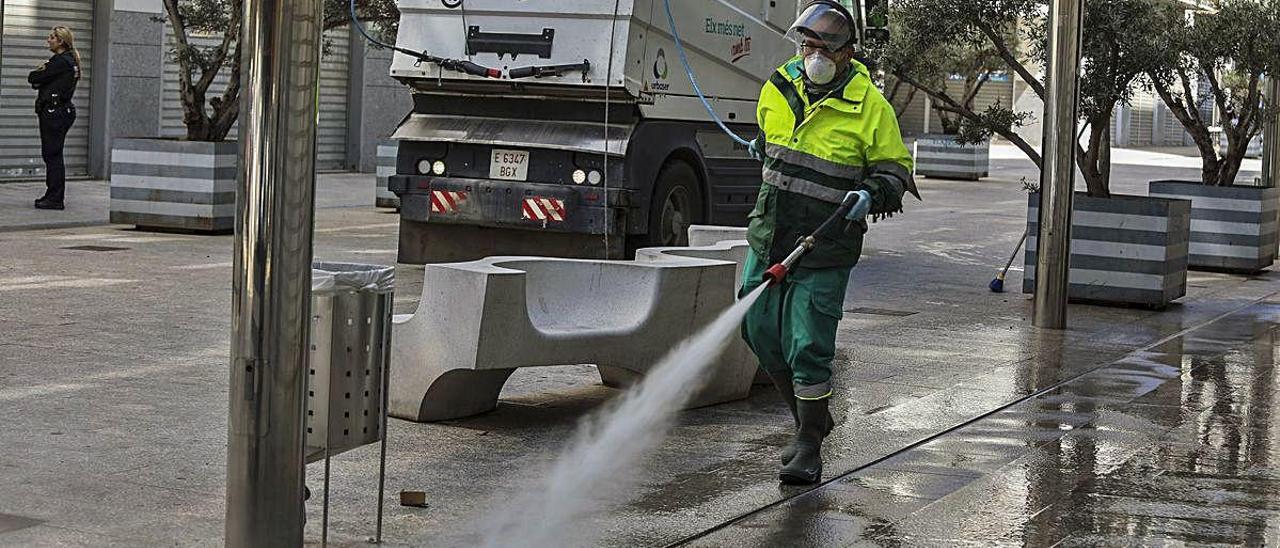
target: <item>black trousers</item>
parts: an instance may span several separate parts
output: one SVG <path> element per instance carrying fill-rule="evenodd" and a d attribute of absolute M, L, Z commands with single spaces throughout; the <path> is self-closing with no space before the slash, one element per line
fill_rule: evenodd
<path fill-rule="evenodd" d="M 65 168 L 63 153 L 66 136 L 76 117 L 76 111 L 74 105 L 64 105 L 59 107 L 38 109 L 39 124 L 43 159 L 46 165 L 46 192 L 43 199 L 55 203 L 63 203 L 65 193 Z"/>

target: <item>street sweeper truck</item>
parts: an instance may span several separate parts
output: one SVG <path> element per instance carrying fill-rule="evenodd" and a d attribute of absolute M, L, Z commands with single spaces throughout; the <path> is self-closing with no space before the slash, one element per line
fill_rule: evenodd
<path fill-rule="evenodd" d="M 414 107 L 391 136 L 399 145 L 395 171 L 387 186 L 400 197 L 399 261 L 420 264 L 506 254 L 623 258 L 639 247 L 684 244 L 689 224 L 745 225 L 761 183 L 760 165 L 723 128 L 750 141 L 757 133 L 755 110 L 760 88 L 778 66 L 796 54 L 796 45 L 783 36 L 797 14 L 798 0 L 399 0 L 400 22 L 390 74 L 411 89 Z M 861 30 L 876 4 L 852 6 Z"/>

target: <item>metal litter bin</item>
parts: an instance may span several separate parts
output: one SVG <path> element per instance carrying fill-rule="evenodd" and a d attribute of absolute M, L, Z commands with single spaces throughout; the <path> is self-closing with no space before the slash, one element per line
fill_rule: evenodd
<path fill-rule="evenodd" d="M 390 350 L 394 285 L 394 268 L 390 266 L 324 262 L 314 262 L 312 270 L 311 322 L 306 404 L 305 447 L 307 463 L 325 460 L 324 485 L 323 542 L 327 543 L 329 492 L 329 461 L 332 456 L 375 442 L 381 442 L 376 539 L 380 542 L 385 481 L 387 403 L 387 384 Z"/>

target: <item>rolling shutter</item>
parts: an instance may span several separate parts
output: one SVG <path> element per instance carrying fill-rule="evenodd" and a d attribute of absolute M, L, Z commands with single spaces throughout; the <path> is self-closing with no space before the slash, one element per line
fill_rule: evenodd
<path fill-rule="evenodd" d="M 317 170 L 346 170 L 348 114 L 349 58 L 350 47 L 349 32 L 345 26 L 325 33 L 325 53 L 322 59 L 320 78 L 320 91 L 319 122 L 317 138 Z M 168 137 L 182 137 L 186 135 L 179 89 L 178 62 L 166 53 L 163 81 L 162 120 L 162 135 Z M 220 96 L 225 89 L 230 71 L 225 67 L 215 79 L 207 94 L 209 98 Z M 193 45 L 212 47 L 220 43 L 221 36 L 203 36 L 192 34 L 188 39 Z M 166 25 L 166 50 L 172 50 L 172 32 Z M 229 140 L 236 138 L 238 125 L 227 135 Z"/>
<path fill-rule="evenodd" d="M 46 38 L 54 26 L 63 25 L 69 27 L 75 35 L 75 44 L 81 56 L 82 77 L 73 100 L 77 108 L 77 118 L 66 139 L 64 157 L 68 176 L 84 176 L 88 173 L 89 97 L 93 72 L 92 53 L 94 8 L 92 0 L 0 0 L 4 3 L 0 18 L 3 22 L 0 40 L 0 127 L 5 128 L 0 134 L 0 178 L 27 178 L 42 177 L 45 169 L 41 153 L 38 121 L 34 109 L 36 93 L 27 82 L 28 73 L 49 59 L 52 54 L 47 49 Z"/>

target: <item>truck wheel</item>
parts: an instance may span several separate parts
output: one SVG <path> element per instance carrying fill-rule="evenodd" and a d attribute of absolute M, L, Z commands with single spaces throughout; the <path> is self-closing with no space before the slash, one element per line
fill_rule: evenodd
<path fill-rule="evenodd" d="M 702 222 L 703 202 L 699 186 L 699 179 L 693 167 L 683 161 L 673 161 L 664 166 L 657 177 L 653 199 L 650 203 L 649 220 L 649 233 L 645 239 L 645 246 L 684 246 L 688 244 L 687 230 L 690 225 Z"/>

